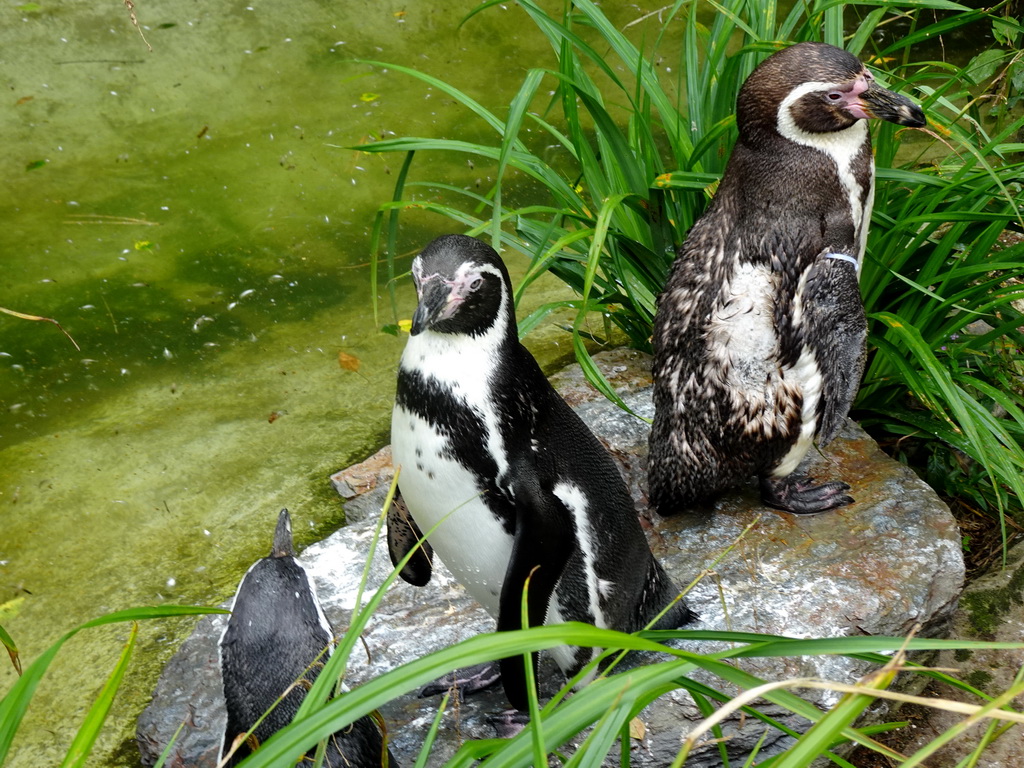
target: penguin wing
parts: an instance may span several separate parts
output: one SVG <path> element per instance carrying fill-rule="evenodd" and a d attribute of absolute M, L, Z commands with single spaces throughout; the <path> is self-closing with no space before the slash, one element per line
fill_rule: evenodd
<path fill-rule="evenodd" d="M 419 547 L 401 570 L 400 575 L 405 581 L 415 586 L 425 586 L 432 576 L 432 562 L 433 550 L 414 521 L 400 493 L 397 491 L 387 512 L 387 538 L 389 554 L 392 564 L 397 567 L 402 560 L 419 543 Z"/>
<path fill-rule="evenodd" d="M 554 589 L 573 551 L 573 530 L 568 511 L 543 480 L 532 456 L 517 461 L 510 474 L 512 478 L 511 489 L 515 500 L 516 520 L 512 552 L 501 590 L 497 627 L 499 631 L 522 629 L 522 592 L 527 589 L 527 620 L 530 627 L 543 625 Z M 503 686 L 511 704 L 519 710 L 527 710 L 526 679 L 521 657 L 510 657 L 500 661 Z M 536 671 L 537 658 L 534 653 L 532 662 Z"/>
<path fill-rule="evenodd" d="M 819 444 L 825 445 L 833 439 L 843 424 L 859 388 L 865 364 L 867 324 L 859 289 L 856 262 L 851 256 L 827 252 L 821 253 L 809 269 L 801 302 L 804 312 L 804 342 L 813 352 L 823 380 L 817 433 Z"/>

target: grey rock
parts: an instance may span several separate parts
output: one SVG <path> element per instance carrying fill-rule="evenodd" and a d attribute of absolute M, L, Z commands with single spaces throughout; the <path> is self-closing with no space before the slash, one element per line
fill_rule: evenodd
<path fill-rule="evenodd" d="M 816 516 L 795 517 L 760 506 L 754 484 L 720 500 L 712 512 L 661 519 L 647 511 L 644 477 L 648 424 L 596 395 L 575 366 L 552 380 L 614 455 L 630 485 L 654 552 L 681 587 L 704 575 L 686 597 L 701 619 L 697 627 L 812 637 L 858 634 L 902 635 L 921 623 L 924 634 L 944 634 L 962 586 L 964 569 L 957 526 L 944 504 L 912 471 L 885 456 L 861 428 L 850 422 L 826 451 L 808 457 L 807 472 L 844 480 L 853 486 L 854 506 Z M 440 565 L 428 587 L 416 588 L 399 581 L 390 588 L 363 635 L 367 652 L 351 659 L 347 681 L 352 687 L 423 655 L 495 627 L 493 622 Z M 206 617 L 163 674 L 150 707 L 139 721 L 139 740 L 148 766 L 186 715 L 193 712 L 175 757 L 184 765 L 202 765 L 219 746 L 223 722 L 216 710 L 220 689 L 215 650 L 224 619 Z M 315 577 L 325 611 L 337 629 L 348 626 L 360 577 L 391 476 L 387 452 L 334 476 L 335 485 L 358 493 L 345 503 L 350 524 L 304 552 L 301 558 Z M 630 740 L 633 766 L 668 766 L 700 713 L 687 695 L 677 690 L 657 700 L 641 713 L 644 735 Z M 485 718 L 508 707 L 499 690 L 471 696 L 445 717 L 429 765 L 438 765 L 453 755 L 462 740 L 495 736 Z M 439 701 L 407 695 L 382 707 L 397 760 L 411 766 L 436 712 Z M 805 657 L 794 659 L 746 659 L 735 662 L 748 672 L 769 680 L 810 676 L 852 683 L 870 669 L 865 663 L 834 657 Z M 648 419 L 652 414 L 648 357 L 626 350 L 598 356 L 599 364 L 635 413 Z M 746 756 L 766 729 L 750 718 L 726 722 L 729 754 Z M 391 569 L 383 540 L 371 562 L 367 595 L 382 582 Z M 718 745 L 706 745 L 690 756 L 687 766 L 719 766 Z M 791 742 L 788 736 L 773 731 L 759 749 L 761 759 L 779 752 Z M 807 721 L 767 704 L 760 709 L 799 731 Z M 824 708 L 835 703 L 839 695 L 823 692 L 806 696 Z M 708 675 L 700 680 L 732 695 L 736 689 Z M 703 642 L 688 649 L 706 653 L 718 647 Z M 542 667 L 554 684 L 558 675 L 551 664 Z"/>

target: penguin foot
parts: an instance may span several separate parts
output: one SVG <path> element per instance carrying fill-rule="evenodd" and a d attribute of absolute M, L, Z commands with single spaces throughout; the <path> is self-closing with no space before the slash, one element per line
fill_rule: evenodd
<path fill-rule="evenodd" d="M 522 731 L 529 722 L 529 714 L 515 709 L 510 709 L 500 713 L 486 717 L 486 721 L 493 727 L 498 738 L 512 738 Z"/>
<path fill-rule="evenodd" d="M 461 696 L 478 692 L 494 686 L 501 681 L 499 662 L 487 662 L 462 669 L 456 670 L 433 681 L 422 688 L 419 694 L 420 698 L 443 694 L 453 690 Z"/>
<path fill-rule="evenodd" d="M 808 476 L 791 474 L 782 478 L 764 477 L 760 478 L 760 487 L 763 503 L 774 508 L 796 514 L 815 514 L 853 503 L 854 499 L 844 492 L 851 490 L 849 485 L 839 481 L 814 484 Z"/>

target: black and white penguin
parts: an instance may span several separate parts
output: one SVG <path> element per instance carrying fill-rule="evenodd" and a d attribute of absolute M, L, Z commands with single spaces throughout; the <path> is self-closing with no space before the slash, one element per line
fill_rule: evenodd
<path fill-rule="evenodd" d="M 553 388 L 530 353 L 519 343 L 509 275 L 499 255 L 485 243 L 467 236 L 451 235 L 435 239 L 413 260 L 412 272 L 419 299 L 400 366 L 392 426 L 392 450 L 402 496 L 411 519 L 396 507 L 389 519 L 389 541 L 393 563 L 402 558 L 421 531 L 431 531 L 428 542 L 469 593 L 496 618 L 499 631 L 521 628 L 521 598 L 528 578 L 528 618 L 531 627 L 571 620 L 629 632 L 646 627 L 679 593 L 650 551 L 624 481 L 607 451 Z M 501 678 L 509 701 L 521 711 L 528 706 L 521 660 L 501 661 Z M 563 673 L 573 676 L 598 654 L 593 648 L 564 647 L 551 651 Z M 691 619 L 691 612 L 679 601 L 659 622 L 658 627 L 679 627 Z M 409 582 L 423 584 L 430 577 L 430 559 L 425 555 L 402 574 Z"/>
<path fill-rule="evenodd" d="M 312 578 L 294 556 L 289 513 L 284 508 L 279 514 L 271 556 L 258 560 L 243 577 L 234 599 L 228 624 L 219 644 L 220 662 L 227 713 L 227 725 L 221 751 L 222 760 L 239 734 L 244 734 L 270 709 L 285 691 L 290 691 L 224 765 L 233 766 L 293 719 L 306 693 L 334 646 L 334 633 L 320 605 Z M 380 729 L 371 717 L 365 716 L 329 739 L 324 765 L 336 768 L 380 768 L 386 755 L 391 766 L 397 765 L 386 748 Z"/>
<path fill-rule="evenodd" d="M 764 504 L 795 513 L 814 513 L 851 503 L 845 482 L 816 483 L 795 471 L 815 439 L 826 445 L 840 429 L 858 389 L 864 365 L 866 322 L 858 285 L 874 194 L 874 164 L 866 118 L 877 118 L 914 128 L 926 124 L 922 110 L 908 99 L 878 86 L 868 69 L 852 54 L 827 44 L 801 43 L 773 54 L 755 69 L 741 88 L 736 105 L 739 137 L 715 197 L 680 249 L 657 309 L 654 327 L 655 418 L 650 439 L 650 497 L 660 514 L 675 514 L 755 475 L 759 477 Z"/>

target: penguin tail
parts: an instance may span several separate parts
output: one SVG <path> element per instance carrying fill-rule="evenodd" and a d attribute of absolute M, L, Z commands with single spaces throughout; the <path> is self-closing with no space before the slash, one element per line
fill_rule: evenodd
<path fill-rule="evenodd" d="M 648 627 L 655 629 L 678 629 L 698 620 L 697 614 L 692 611 L 681 596 L 681 592 L 668 576 L 659 562 L 652 556 L 646 583 L 647 587 L 637 604 L 636 629 Z M 663 615 L 656 617 L 664 611 Z"/>

